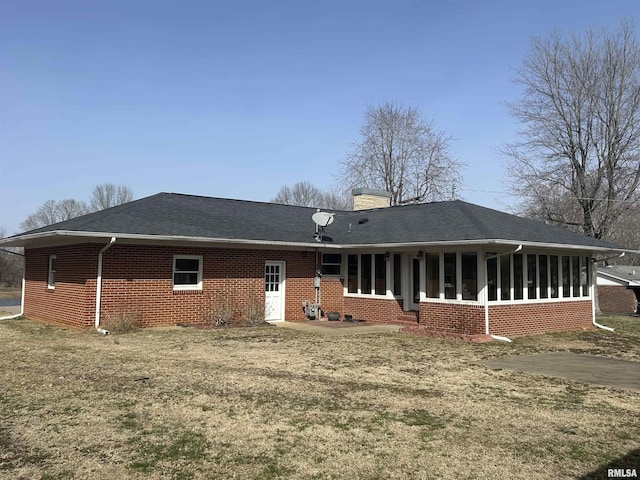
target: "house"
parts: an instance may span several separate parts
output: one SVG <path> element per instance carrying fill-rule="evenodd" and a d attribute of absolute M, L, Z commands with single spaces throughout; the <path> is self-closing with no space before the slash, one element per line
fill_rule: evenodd
<path fill-rule="evenodd" d="M 134 312 L 146 327 L 204 322 L 204 314 L 223 297 L 242 311 L 256 302 L 264 306 L 268 321 L 305 321 L 302 302 L 320 300 L 323 312 L 333 312 L 374 323 L 399 323 L 446 335 L 491 335 L 507 337 L 589 327 L 595 322 L 591 279 L 592 257 L 625 251 L 620 246 L 459 200 L 389 207 L 389 193 L 359 188 L 354 191 L 354 211 L 335 211 L 330 224 L 318 228 L 312 219 L 314 208 L 168 193 L 158 194 L 1 240 L 0 245 L 25 247 L 24 316 L 78 328 L 98 326 L 106 316 L 123 311 Z"/>
<path fill-rule="evenodd" d="M 605 266 L 597 269 L 597 285 L 599 305 L 601 311 L 605 313 L 611 313 L 640 314 L 639 304 L 640 300 L 640 266 Z"/>

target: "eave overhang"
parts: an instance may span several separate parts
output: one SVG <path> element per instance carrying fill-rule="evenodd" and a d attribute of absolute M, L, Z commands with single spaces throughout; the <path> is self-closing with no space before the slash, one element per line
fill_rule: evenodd
<path fill-rule="evenodd" d="M 252 239 L 244 239 L 166 235 L 133 234 L 129 233 L 55 230 L 11 237 L 0 240 L 0 246 L 34 248 L 68 245 L 82 243 L 105 243 L 115 236 L 120 243 L 168 245 L 186 245 L 207 247 L 274 248 L 293 250 L 323 249 L 350 250 L 378 249 L 397 250 L 477 246 L 489 250 L 493 248 L 497 251 L 513 249 L 521 245 L 526 248 L 539 249 L 584 251 L 594 254 L 631 253 L 640 253 L 640 251 L 622 248 L 611 248 L 586 245 L 497 239 L 481 239 L 416 242 L 386 243 L 333 243 L 313 241 L 303 242 Z"/>
<path fill-rule="evenodd" d="M 628 287 L 640 287 L 640 281 L 633 279 L 623 278 L 618 275 L 614 275 L 610 273 L 598 270 L 596 275 L 603 277 L 610 279 L 610 280 L 618 282 Z"/>

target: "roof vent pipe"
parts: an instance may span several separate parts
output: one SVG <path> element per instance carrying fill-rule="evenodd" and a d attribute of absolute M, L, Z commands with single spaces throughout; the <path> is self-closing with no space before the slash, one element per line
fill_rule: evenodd
<path fill-rule="evenodd" d="M 103 247 L 99 252 L 98 257 L 98 267 L 97 276 L 96 297 L 95 320 L 95 329 L 100 333 L 104 335 L 108 335 L 109 331 L 100 327 L 101 302 L 102 280 L 102 274 L 103 256 L 104 252 L 112 246 L 116 242 L 116 238 L 115 236 L 111 238 L 110 242 Z"/>

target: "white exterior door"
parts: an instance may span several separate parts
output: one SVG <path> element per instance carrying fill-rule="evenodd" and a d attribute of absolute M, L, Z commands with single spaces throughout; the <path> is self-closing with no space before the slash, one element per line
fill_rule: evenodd
<path fill-rule="evenodd" d="M 403 254 L 402 271 L 403 269 L 403 306 L 405 311 L 419 310 L 420 295 L 421 269 L 421 262 L 419 258 L 416 258 L 414 254 Z"/>
<path fill-rule="evenodd" d="M 265 262 L 265 281 L 264 285 L 265 291 L 265 321 L 284 321 L 284 301 L 285 297 L 284 293 L 285 279 L 285 262 Z"/>

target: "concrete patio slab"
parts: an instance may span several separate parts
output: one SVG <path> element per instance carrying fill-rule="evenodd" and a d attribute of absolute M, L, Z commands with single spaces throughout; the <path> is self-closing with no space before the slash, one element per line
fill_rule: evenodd
<path fill-rule="evenodd" d="M 507 369 L 521 372 L 536 373 L 548 376 L 561 378 L 573 381 L 589 383 L 631 390 L 640 391 L 640 362 L 629 361 L 567 352 L 553 352 L 531 355 L 493 359 L 481 363 L 493 369 Z"/>

